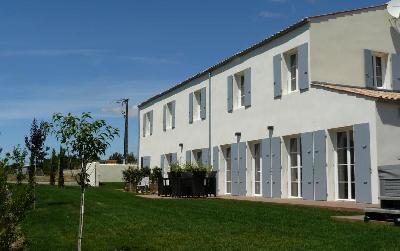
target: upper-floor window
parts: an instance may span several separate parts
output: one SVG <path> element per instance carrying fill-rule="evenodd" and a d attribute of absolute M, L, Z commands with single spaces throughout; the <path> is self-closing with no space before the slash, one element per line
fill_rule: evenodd
<path fill-rule="evenodd" d="M 189 94 L 189 123 L 193 123 L 193 121 L 198 121 L 207 119 L 206 118 L 206 89 L 205 87 L 201 89 L 196 91 Z"/>
<path fill-rule="evenodd" d="M 175 127 L 175 101 L 172 101 L 164 105 L 163 116 L 163 127 L 164 131 L 167 130 L 174 129 Z"/>
<path fill-rule="evenodd" d="M 153 131 L 153 111 L 149 111 L 143 115 L 143 137 L 152 135 Z"/>
<path fill-rule="evenodd" d="M 194 100 L 193 113 L 193 117 L 195 121 L 198 120 L 200 120 L 201 106 L 202 94 L 201 90 L 197 90 L 199 91 L 194 92 Z"/>
<path fill-rule="evenodd" d="M 298 66 L 297 57 L 297 53 L 294 53 L 289 56 L 289 70 L 288 74 L 289 84 L 289 92 L 292 92 L 297 91 L 298 87 L 298 80 L 297 82 L 298 76 Z"/>
<path fill-rule="evenodd" d="M 228 112 L 232 112 L 233 110 L 238 109 L 245 107 L 247 108 L 251 106 L 251 67 L 244 70 L 233 75 L 228 76 L 227 81 L 228 81 L 227 90 L 227 104 Z"/>
<path fill-rule="evenodd" d="M 387 88 L 386 83 L 386 79 L 387 59 L 387 55 L 386 55 L 382 53 L 374 53 L 372 58 L 373 62 L 373 70 L 374 70 L 373 74 L 373 78 L 374 86 L 377 88 L 383 89 Z"/>
<path fill-rule="evenodd" d="M 238 91 L 237 95 L 238 99 L 237 101 L 238 107 L 242 107 L 244 106 L 245 94 L 245 79 L 244 75 L 242 75 L 239 77 L 238 86 Z"/>

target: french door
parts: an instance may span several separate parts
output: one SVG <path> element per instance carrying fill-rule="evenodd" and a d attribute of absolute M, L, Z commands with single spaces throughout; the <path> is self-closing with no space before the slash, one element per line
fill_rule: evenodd
<path fill-rule="evenodd" d="M 290 197 L 301 198 L 302 196 L 302 189 L 301 185 L 302 181 L 302 168 L 301 145 L 301 138 L 299 137 L 289 138 L 289 159 L 288 163 L 289 167 L 289 185 Z"/>
<path fill-rule="evenodd" d="M 337 199 L 342 200 L 355 200 L 355 184 L 354 161 L 354 149 L 353 130 L 348 130 L 346 131 L 341 131 L 336 133 L 336 159 L 337 191 Z"/>
<path fill-rule="evenodd" d="M 254 195 L 261 195 L 261 153 L 260 144 L 254 144 L 254 153 L 253 151 L 254 157 L 254 180 Z"/>

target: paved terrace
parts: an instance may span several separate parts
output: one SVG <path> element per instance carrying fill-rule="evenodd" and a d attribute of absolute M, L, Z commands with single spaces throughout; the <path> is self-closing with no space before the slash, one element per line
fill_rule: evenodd
<path fill-rule="evenodd" d="M 377 204 L 367 204 L 351 202 L 329 201 L 317 201 L 298 199 L 284 199 L 272 198 L 256 197 L 234 196 L 217 196 L 216 199 L 225 199 L 230 200 L 249 201 L 270 203 L 291 205 L 304 206 L 312 207 L 325 208 L 336 210 L 353 211 L 363 212 L 363 209 L 369 207 L 376 208 L 380 206 Z M 144 198 L 155 199 L 184 199 L 186 198 L 163 197 L 155 195 L 139 195 Z M 210 198 L 215 198 L 213 197 L 207 197 Z"/>

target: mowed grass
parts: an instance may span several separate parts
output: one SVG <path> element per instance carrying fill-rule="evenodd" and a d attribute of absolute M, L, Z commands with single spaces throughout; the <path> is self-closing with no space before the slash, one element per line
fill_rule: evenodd
<path fill-rule="evenodd" d="M 86 195 L 85 223 L 83 245 L 83 250 L 223 250 L 286 249 L 307 250 L 336 249 L 347 250 L 351 249 L 364 250 L 400 249 L 400 228 L 389 225 L 342 222 L 331 220 L 331 215 L 350 215 L 354 213 L 304 207 L 251 202 L 232 201 L 219 199 L 173 199 L 157 200 L 138 197 L 133 194 L 116 190 L 122 184 L 109 184 L 98 188 L 90 188 Z M 23 226 L 28 244 L 28 250 L 76 250 L 79 213 L 79 187 L 68 187 L 63 189 L 47 186 L 38 186 L 37 209 L 29 212 Z"/>

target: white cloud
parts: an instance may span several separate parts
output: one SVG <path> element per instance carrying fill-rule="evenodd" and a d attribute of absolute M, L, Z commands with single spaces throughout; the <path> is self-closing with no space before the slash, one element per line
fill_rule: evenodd
<path fill-rule="evenodd" d="M 263 11 L 259 13 L 259 16 L 266 18 L 277 18 L 285 16 L 281 13 L 268 11 Z"/>
<path fill-rule="evenodd" d="M 97 54 L 101 54 L 105 53 L 110 52 L 109 50 L 97 49 L 31 49 L 29 50 L 12 50 L 0 51 L 0 56 L 6 57 L 13 56 L 66 56 L 70 55 L 87 56 Z"/>

